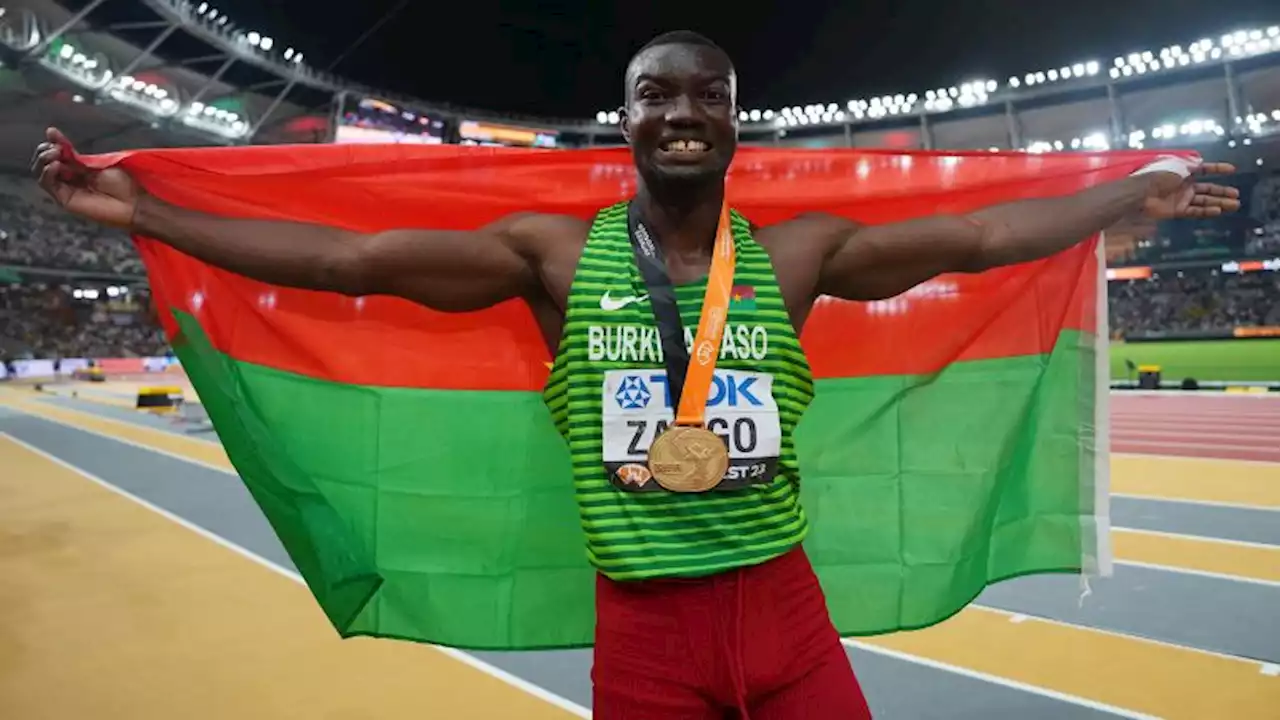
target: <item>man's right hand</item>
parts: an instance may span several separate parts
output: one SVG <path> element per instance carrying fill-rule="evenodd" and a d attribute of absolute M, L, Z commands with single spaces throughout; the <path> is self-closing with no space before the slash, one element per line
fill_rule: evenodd
<path fill-rule="evenodd" d="M 131 229 L 140 192 L 136 182 L 124 171 L 118 168 L 99 170 L 90 169 L 80 162 L 70 141 L 56 127 L 46 130 L 46 141 L 37 146 L 31 165 L 31 171 L 39 180 L 40 186 L 61 206 L 71 213 L 104 225 L 125 229 Z"/>

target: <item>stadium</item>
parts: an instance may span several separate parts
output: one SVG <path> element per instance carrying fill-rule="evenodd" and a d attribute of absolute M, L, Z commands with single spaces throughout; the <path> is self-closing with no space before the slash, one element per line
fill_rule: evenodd
<path fill-rule="evenodd" d="M 50 124 L 61 128 L 85 154 L 151 148 L 374 144 L 496 146 L 561 150 L 623 146 L 616 109 L 581 118 L 526 117 L 408 97 L 314 68 L 288 41 L 239 24 L 212 3 L 183 0 L 0 0 L 0 448 L 0 569 L 6 618 L 0 628 L 0 717 L 353 717 L 544 718 L 591 717 L 590 650 L 472 651 L 364 638 L 340 640 L 308 592 L 294 563 L 242 482 L 159 322 L 143 262 L 130 238 L 62 213 L 28 176 L 32 148 Z M 992 585 L 956 616 L 924 630 L 843 639 L 877 718 L 1275 718 L 1280 709 L 1280 286 L 1280 18 L 1273 25 L 1214 28 L 1174 46 L 1129 49 L 1112 57 L 1074 58 L 1000 78 L 938 78 L 938 85 L 869 97 L 813 99 L 785 107 L 745 107 L 738 116 L 743 146 L 1055 155 L 1103 151 L 1185 149 L 1237 166 L 1242 208 L 1227 218 L 1112 226 L 1104 235 L 1110 381 L 1110 533 L 1116 572 L 1081 591 L 1076 576 L 1034 575 Z M 872 316 L 908 316 L 950 289 L 943 278 L 866 307 Z"/>

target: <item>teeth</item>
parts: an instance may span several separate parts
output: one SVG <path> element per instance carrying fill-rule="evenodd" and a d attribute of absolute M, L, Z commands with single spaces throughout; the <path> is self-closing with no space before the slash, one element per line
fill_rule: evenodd
<path fill-rule="evenodd" d="M 706 144 L 700 141 L 694 140 L 676 140 L 668 143 L 667 150 L 678 152 L 701 152 L 707 149 Z"/>

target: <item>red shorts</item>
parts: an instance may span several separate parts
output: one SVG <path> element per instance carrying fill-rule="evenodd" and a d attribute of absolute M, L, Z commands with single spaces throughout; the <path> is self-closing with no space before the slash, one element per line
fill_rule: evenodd
<path fill-rule="evenodd" d="M 614 582 L 600 575 L 597 584 L 597 622 L 593 671 L 593 714 L 599 720 L 718 720 L 734 716 L 756 720 L 855 720 L 871 716 L 844 649 L 830 619 L 819 583 L 802 549 L 798 548 L 764 564 L 697 579 Z"/>

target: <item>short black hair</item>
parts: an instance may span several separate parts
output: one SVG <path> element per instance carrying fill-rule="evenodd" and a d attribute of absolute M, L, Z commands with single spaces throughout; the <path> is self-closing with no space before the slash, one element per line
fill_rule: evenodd
<path fill-rule="evenodd" d="M 654 38 L 644 45 L 633 55 L 632 59 L 651 48 L 666 45 L 679 44 L 701 46 L 712 49 L 728 56 L 723 49 L 714 42 L 702 34 L 688 30 L 676 30 L 664 33 Z"/>
<path fill-rule="evenodd" d="M 689 45 L 707 48 L 723 56 L 731 68 L 735 67 L 732 60 L 726 51 L 709 38 L 699 33 L 689 30 L 675 30 L 660 34 L 649 41 L 633 54 L 627 65 L 624 75 L 624 96 L 630 98 L 630 90 L 629 83 L 631 75 L 631 70 L 637 58 L 650 49 L 657 47 L 669 45 Z"/>

